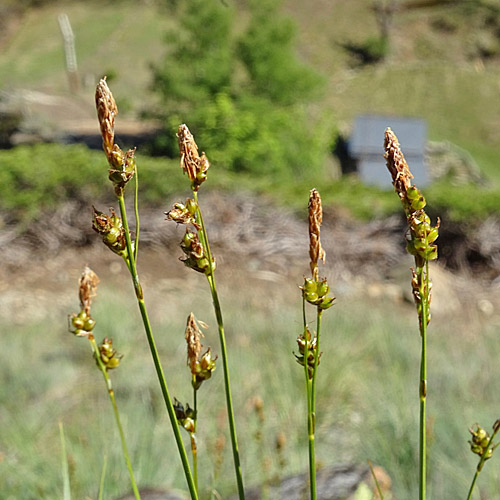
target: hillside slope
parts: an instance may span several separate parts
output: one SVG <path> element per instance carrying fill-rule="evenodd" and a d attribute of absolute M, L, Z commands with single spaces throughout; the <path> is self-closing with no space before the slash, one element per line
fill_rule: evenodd
<path fill-rule="evenodd" d="M 469 12 L 458 4 L 408 10 L 396 10 L 391 19 L 389 56 L 385 62 L 375 65 L 357 65 L 343 46 L 369 43 L 380 34 L 370 3 L 363 0 L 310 1 L 286 0 L 282 10 L 297 22 L 298 33 L 297 50 L 304 59 L 327 76 L 328 84 L 324 99 L 318 104 L 343 132 L 348 132 L 354 116 L 360 113 L 377 113 L 418 116 L 428 119 L 430 139 L 451 141 L 470 151 L 485 173 L 496 181 L 500 180 L 498 161 L 500 147 L 500 101 L 498 95 L 500 76 L 500 41 L 493 35 L 499 24 L 500 15 Z M 156 103 L 150 89 L 150 65 L 161 58 L 163 33 L 175 20 L 169 17 L 167 10 L 152 2 L 137 3 L 123 1 L 105 4 L 94 2 L 51 2 L 46 6 L 31 10 L 14 26 L 0 53 L 0 88 L 11 95 L 20 89 L 39 90 L 55 96 L 68 94 L 61 37 L 56 16 L 63 11 L 68 14 L 74 30 L 82 89 L 73 99 L 82 112 L 70 111 L 67 118 L 93 116 L 93 92 L 96 79 L 104 74 L 109 74 L 122 114 L 134 116 Z M 246 22 L 243 10 L 238 22 Z"/>

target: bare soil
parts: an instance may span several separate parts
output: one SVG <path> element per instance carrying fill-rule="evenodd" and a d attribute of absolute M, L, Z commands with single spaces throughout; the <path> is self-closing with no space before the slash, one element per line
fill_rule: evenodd
<path fill-rule="evenodd" d="M 107 249 L 90 227 L 90 213 L 77 205 L 64 207 L 42 220 L 20 236 L 16 236 L 15 228 L 4 228 L 0 233 L 0 247 L 3 257 L 3 265 L 0 269 L 0 316 L 19 322 L 46 317 L 48 313 L 75 308 L 77 282 L 84 265 L 92 267 L 107 286 L 121 288 L 125 286 L 121 259 Z M 296 299 L 297 287 L 308 272 L 308 249 L 307 222 L 265 200 L 246 194 L 220 195 L 213 193 L 203 199 L 203 206 L 214 253 L 217 259 L 219 283 L 228 290 L 242 288 L 292 300 Z M 338 297 L 354 295 L 412 306 L 409 281 L 412 259 L 404 250 L 405 232 L 404 221 L 397 217 L 363 223 L 326 211 L 322 232 L 322 242 L 328 256 L 323 270 Z M 500 229 L 497 221 L 484 222 L 468 239 L 456 229 L 444 227 L 442 235 L 438 241 L 443 259 L 432 267 L 434 314 L 455 314 L 465 312 L 487 318 L 500 312 L 500 292 L 498 275 L 500 240 Z M 141 240 L 139 269 L 143 283 L 149 294 L 159 300 L 168 291 L 199 286 L 198 274 L 187 270 L 179 260 L 182 255 L 179 244 L 184 232 L 183 227 L 164 220 L 163 209 L 145 211 L 141 218 Z"/>

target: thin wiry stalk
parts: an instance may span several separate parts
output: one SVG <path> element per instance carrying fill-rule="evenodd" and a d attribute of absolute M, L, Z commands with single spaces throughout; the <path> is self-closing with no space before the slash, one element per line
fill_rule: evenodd
<path fill-rule="evenodd" d="M 111 380 L 109 376 L 107 368 L 104 365 L 101 359 L 98 347 L 94 337 L 91 335 L 88 337 L 97 363 L 105 381 L 109 397 L 112 404 L 114 414 L 121 441 L 122 449 L 123 454 L 129 474 L 132 488 L 136 500 L 141 500 L 140 494 L 135 480 L 129 454 L 121 421 L 112 386 Z"/>
<path fill-rule="evenodd" d="M 420 385 L 419 386 L 420 408 L 420 420 L 419 425 L 420 429 L 419 438 L 419 500 L 425 500 L 426 496 L 426 405 L 427 383 L 427 322 L 429 306 L 429 270 L 428 261 L 425 261 L 425 273 L 423 267 L 416 269 L 417 278 L 419 283 L 424 283 L 424 287 L 425 293 L 422 294 L 422 304 L 419 321 L 420 325 L 421 343 Z"/>
<path fill-rule="evenodd" d="M 59 422 L 59 426 L 61 446 L 62 465 L 63 485 L 63 500 L 71 500 L 71 492 L 70 485 L 69 468 L 66 447 L 64 432 L 64 430 L 62 422 Z"/>
<path fill-rule="evenodd" d="M 317 311 L 317 321 L 316 342 L 316 346 L 314 364 L 313 374 L 312 381 L 312 409 L 315 414 L 315 405 L 316 389 L 317 367 L 318 369 L 320 350 L 319 351 L 320 344 L 321 322 L 323 312 L 318 306 Z"/>
<path fill-rule="evenodd" d="M 307 361 L 309 354 L 307 338 L 307 325 L 305 321 L 305 310 L 304 313 L 304 328 L 306 339 L 304 350 L 305 363 L 306 391 L 308 415 L 308 434 L 309 456 L 310 495 L 312 500 L 316 500 L 316 474 L 315 451 L 315 416 L 316 382 L 317 370 L 319 362 L 319 343 L 321 328 L 322 311 L 318 306 L 317 311 L 317 328 L 315 340 L 314 363 L 312 370 L 312 378 L 309 377 L 309 366 Z M 304 304 L 305 306 L 305 299 L 303 299 Z M 313 341 L 312 336 L 310 341 Z"/>
<path fill-rule="evenodd" d="M 104 489 L 105 481 L 107 466 L 107 456 L 105 453 L 104 457 L 102 469 L 101 474 L 99 490 L 98 495 L 98 500 L 103 500 Z"/>
<path fill-rule="evenodd" d="M 374 470 L 372 462 L 369 460 L 368 459 L 368 464 L 373 478 L 375 483 L 380 500 L 384 500 L 384 497 L 377 477 Z"/>
<path fill-rule="evenodd" d="M 314 413 L 312 403 L 312 382 L 309 376 L 309 363 L 308 365 L 309 353 L 308 331 L 305 310 L 305 299 L 303 299 L 304 338 L 305 336 L 304 349 L 304 368 L 306 389 L 307 411 L 307 423 L 308 445 L 309 471 L 309 483 L 311 500 L 316 500 L 316 476 L 315 453 L 315 428 Z"/>
<path fill-rule="evenodd" d="M 191 446 L 193 466 L 193 476 L 196 489 L 198 492 L 198 471 L 197 448 L 196 434 L 197 428 L 198 413 L 197 394 L 197 390 L 193 387 L 194 412 L 194 432 L 190 435 L 191 441 Z"/>
<path fill-rule="evenodd" d="M 239 452 L 231 392 L 227 352 L 222 313 L 215 282 L 213 263 L 206 229 L 198 202 L 197 190 L 193 189 L 193 195 L 197 208 L 196 214 L 197 222 L 201 226 L 200 240 L 207 253 L 209 265 L 209 271 L 206 276 L 209 284 L 212 296 L 213 304 L 218 326 L 219 337 L 223 367 L 225 392 L 233 456 L 238 492 L 240 500 L 244 500 L 245 496 Z"/>
<path fill-rule="evenodd" d="M 135 172 L 135 179 L 134 202 L 134 211 L 136 223 L 136 227 L 134 243 L 134 261 L 137 262 L 138 254 L 139 243 L 140 227 L 140 223 L 138 207 L 138 188 L 139 184 L 138 177 L 138 170 L 136 167 Z"/>
<path fill-rule="evenodd" d="M 127 266 L 131 274 L 138 303 L 150 349 L 167 410 L 180 456 L 184 472 L 192 500 L 198 500 L 198 495 L 190 468 L 189 463 L 172 402 L 168 389 L 164 373 L 159 356 L 149 318 L 144 300 L 143 293 L 136 267 L 136 262 L 134 256 L 123 194 L 117 194 L 125 235 L 128 255 Z"/>

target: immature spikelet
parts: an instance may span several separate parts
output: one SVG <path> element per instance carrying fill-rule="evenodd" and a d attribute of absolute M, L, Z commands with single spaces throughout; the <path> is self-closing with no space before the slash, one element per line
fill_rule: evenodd
<path fill-rule="evenodd" d="M 175 203 L 170 211 L 164 212 L 167 220 L 173 221 L 179 224 L 185 224 L 187 225 L 192 224 L 198 231 L 201 227 L 196 221 L 196 211 L 198 207 L 196 203 L 188 197 L 185 204 L 179 203 Z"/>
<path fill-rule="evenodd" d="M 87 315 L 90 315 L 90 311 L 91 303 L 92 299 L 97 295 L 97 286 L 99 282 L 98 276 L 87 266 L 86 266 L 80 278 L 79 283 L 79 294 L 81 307 Z"/>
<path fill-rule="evenodd" d="M 317 340 L 316 336 L 313 336 L 307 327 L 305 334 L 299 335 L 297 338 L 297 342 L 299 350 L 299 355 L 295 354 L 294 353 L 296 360 L 300 365 L 305 366 L 306 362 L 307 362 L 309 379 L 312 379 L 316 362 L 315 363 L 317 344 Z M 319 353 L 317 363 L 319 366 L 321 357 L 321 353 Z M 307 346 L 307 360 L 305 355 L 306 351 Z"/>
<path fill-rule="evenodd" d="M 113 369 L 118 367 L 123 356 L 123 355 L 118 353 L 113 347 L 113 343 L 112 339 L 105 337 L 102 341 L 98 348 L 100 360 L 106 369 L 107 370 Z M 96 354 L 94 356 L 97 362 Z"/>
<path fill-rule="evenodd" d="M 197 191 L 199 187 L 206 179 L 206 173 L 210 165 L 204 153 L 200 156 L 198 152 L 198 148 L 194 139 L 186 124 L 179 125 L 177 136 L 178 138 L 180 158 L 181 158 L 180 164 L 182 169 L 188 176 L 192 184 L 194 190 Z"/>
<path fill-rule="evenodd" d="M 311 270 L 313 277 L 316 281 L 319 279 L 318 263 L 318 259 L 321 259 L 324 264 L 326 254 L 321 245 L 320 238 L 320 228 L 322 221 L 322 209 L 321 198 L 318 191 L 315 189 L 311 189 L 308 207 L 309 223 L 309 235 L 310 243 L 309 247 L 310 263 Z"/>
<path fill-rule="evenodd" d="M 111 208 L 111 216 L 99 211 L 93 207 L 94 214 L 92 228 L 102 237 L 104 244 L 113 251 L 124 258 L 128 258 L 127 252 L 125 232 L 122 219 L 116 215 L 115 211 Z"/>
<path fill-rule="evenodd" d="M 181 259 L 184 264 L 197 272 L 206 273 L 210 273 L 210 264 L 204 248 L 199 239 L 198 233 L 186 229 L 186 232 L 182 241 L 181 242 L 181 248 L 186 255 L 186 259 Z M 212 270 L 214 270 L 216 266 L 215 258 L 212 255 Z"/>

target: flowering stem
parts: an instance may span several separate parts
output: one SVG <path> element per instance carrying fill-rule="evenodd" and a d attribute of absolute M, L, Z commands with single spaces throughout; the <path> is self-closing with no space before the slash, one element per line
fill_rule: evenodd
<path fill-rule="evenodd" d="M 238 446 L 233 406 L 231 394 L 227 350 L 221 308 L 216 288 L 212 258 L 207 234 L 200 207 L 199 208 L 197 190 L 192 189 L 194 200 L 197 206 L 196 215 L 197 223 L 201 226 L 200 241 L 206 251 L 209 264 L 209 271 L 206 275 L 210 288 L 216 317 L 217 321 L 223 366 L 224 380 L 226 400 L 234 464 L 238 490 L 240 500 L 244 500 L 245 496 Z"/>
<path fill-rule="evenodd" d="M 189 463 L 172 402 L 159 356 L 144 300 L 143 293 L 136 267 L 136 262 L 132 245 L 128 223 L 123 193 L 117 194 L 126 241 L 128 258 L 125 260 L 133 281 L 135 291 L 141 315 L 153 360 L 169 417 L 182 463 L 186 479 L 192 500 L 198 500 L 198 496 Z"/>
<path fill-rule="evenodd" d="M 486 460 L 488 455 L 488 451 L 493 443 L 493 441 L 500 429 L 500 426 L 495 426 L 493 432 L 483 453 L 480 458 L 468 493 L 467 500 L 470 500 L 472 497 L 472 493 L 474 489 L 476 482 Z"/>
<path fill-rule="evenodd" d="M 421 339 L 421 353 L 419 390 L 420 408 L 419 460 L 419 500 L 425 500 L 426 496 L 426 405 L 427 383 L 427 338 L 426 340 L 429 306 L 429 271 L 428 260 L 425 260 L 425 271 L 423 266 L 417 266 L 416 271 L 417 280 L 419 285 L 421 301 L 421 307 L 419 316 L 419 320 Z"/>
<path fill-rule="evenodd" d="M 123 454 L 129 474 L 131 484 L 136 500 L 140 500 L 141 499 L 134 476 L 132 467 L 120 417 L 108 371 L 101 359 L 99 349 L 92 334 L 88 338 L 90 343 L 99 368 L 103 375 L 113 409 L 116 422 L 120 437 Z"/>

